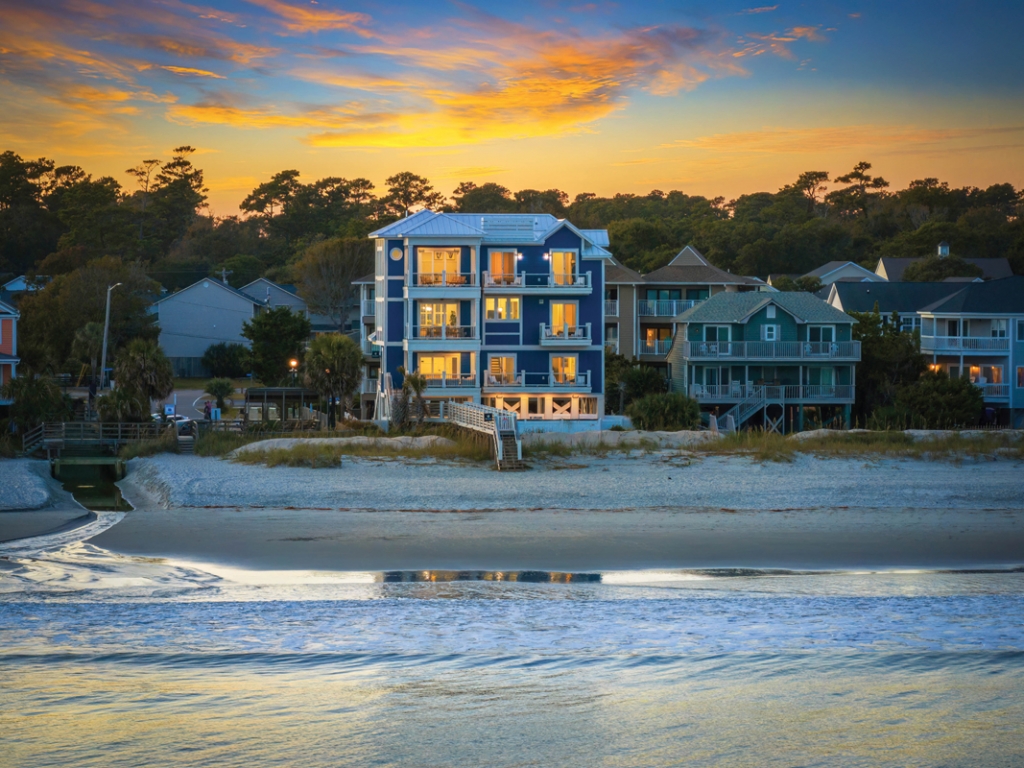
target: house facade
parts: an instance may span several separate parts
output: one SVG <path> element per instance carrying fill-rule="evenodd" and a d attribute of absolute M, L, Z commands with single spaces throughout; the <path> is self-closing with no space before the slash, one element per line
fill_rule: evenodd
<path fill-rule="evenodd" d="M 262 277 L 238 289 L 242 293 L 246 294 L 266 307 L 273 308 L 284 306 L 289 308 L 292 312 L 305 315 L 311 322 L 313 335 L 339 332 L 338 326 L 331 317 L 314 313 L 309 310 L 306 300 L 299 295 L 295 286 L 278 284 Z M 342 323 L 345 329 L 354 324 L 354 313 Z"/>
<path fill-rule="evenodd" d="M 363 377 L 358 402 L 362 419 L 370 419 L 374 418 L 375 401 L 379 385 L 383 345 L 375 344 L 376 318 L 376 276 L 372 273 L 352 282 L 359 289 L 360 323 L 360 344 L 363 355 Z"/>
<path fill-rule="evenodd" d="M 156 316 L 160 330 L 159 343 L 170 360 L 176 377 L 204 377 L 210 374 L 200 361 L 208 346 L 220 343 L 235 343 L 249 346 L 249 341 L 241 335 L 244 323 L 249 321 L 261 310 L 262 302 L 229 286 L 220 280 L 209 277 L 155 302 L 150 309 Z"/>
<path fill-rule="evenodd" d="M 870 313 L 877 307 L 884 323 L 888 322 L 894 312 L 899 316 L 900 330 L 910 332 L 921 330 L 921 309 L 962 289 L 962 284 L 939 282 L 928 283 L 910 282 L 855 283 L 839 282 L 830 287 L 827 298 L 829 304 L 840 311 Z"/>
<path fill-rule="evenodd" d="M 699 402 L 703 410 L 732 416 L 737 428 L 749 421 L 777 431 L 802 430 L 809 419 L 818 424 L 840 424 L 848 428 L 856 381 L 856 364 L 860 359 L 860 343 L 851 339 L 854 319 L 808 293 L 722 292 L 684 311 L 674 319 L 675 335 L 667 357 L 672 390 L 687 394 Z"/>
<path fill-rule="evenodd" d="M 17 346 L 17 325 L 20 315 L 15 307 L 0 301 L 0 388 L 17 376 L 17 366 L 20 361 Z M 11 401 L 3 399 L 0 395 L 0 405 L 9 405 Z"/>
<path fill-rule="evenodd" d="M 370 234 L 375 242 L 376 265 L 373 290 L 374 310 L 370 343 L 380 348 L 381 385 L 378 391 L 378 413 L 388 385 L 401 387 L 400 368 L 422 374 L 428 382 L 424 395 L 430 409 L 441 401 L 477 402 L 516 413 L 523 420 L 600 419 L 604 409 L 604 309 L 605 265 L 610 261 L 605 230 L 581 230 L 548 214 L 447 214 L 424 210 Z"/>
<path fill-rule="evenodd" d="M 967 378 L 982 390 L 986 406 L 995 409 L 1001 423 L 1017 426 L 1024 424 L 1024 276 L 1014 276 L 990 281 L 957 286 L 960 290 L 921 308 L 921 351 L 929 358 L 932 370 L 943 371 L 949 375 Z"/>

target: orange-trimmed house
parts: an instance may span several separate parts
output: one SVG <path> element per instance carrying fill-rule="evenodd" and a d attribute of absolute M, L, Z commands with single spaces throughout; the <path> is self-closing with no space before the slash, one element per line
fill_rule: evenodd
<path fill-rule="evenodd" d="M 20 316 L 19 312 L 13 307 L 0 301 L 0 386 L 5 384 L 16 376 L 16 368 L 19 361 L 17 354 L 17 322 Z M 10 401 L 0 398 L 0 404 L 9 404 Z"/>

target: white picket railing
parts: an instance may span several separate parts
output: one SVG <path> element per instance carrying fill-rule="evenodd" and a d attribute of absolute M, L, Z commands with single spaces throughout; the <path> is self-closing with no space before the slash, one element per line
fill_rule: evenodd
<path fill-rule="evenodd" d="M 545 323 L 540 323 L 540 344 L 545 345 L 568 345 L 591 344 L 591 323 L 573 325 L 565 324 L 561 326 L 551 326 Z"/>
<path fill-rule="evenodd" d="M 642 317 L 651 317 L 655 316 L 664 317 L 673 317 L 691 308 L 700 302 L 700 300 L 640 300 L 638 303 L 638 315 Z"/>
<path fill-rule="evenodd" d="M 935 336 L 927 336 L 921 335 L 921 349 L 927 351 L 965 351 L 970 352 L 1009 351 L 1009 338 L 975 337 Z"/>
<path fill-rule="evenodd" d="M 639 354 L 655 354 L 662 355 L 667 354 L 672 344 L 672 338 L 658 339 L 650 341 L 644 340 L 639 340 Z"/>
<path fill-rule="evenodd" d="M 604 312 L 605 316 L 618 316 L 619 312 L 619 300 L 608 300 L 606 299 L 604 303 Z"/>
<path fill-rule="evenodd" d="M 492 276 L 490 272 L 484 271 L 483 276 L 483 288 L 513 288 L 528 289 L 559 290 L 563 289 L 571 291 L 591 288 L 590 273 L 586 272 L 578 274 L 560 273 L 531 273 L 521 272 L 514 274 L 502 273 Z"/>
<path fill-rule="evenodd" d="M 364 299 L 362 302 L 362 316 L 374 316 L 376 313 L 376 302 L 372 299 Z"/>
<path fill-rule="evenodd" d="M 728 357 L 746 359 L 846 359 L 856 361 L 860 359 L 860 341 L 830 342 L 771 341 L 706 341 L 692 342 L 683 342 L 682 353 L 684 358 L 695 360 L 721 358 Z"/>

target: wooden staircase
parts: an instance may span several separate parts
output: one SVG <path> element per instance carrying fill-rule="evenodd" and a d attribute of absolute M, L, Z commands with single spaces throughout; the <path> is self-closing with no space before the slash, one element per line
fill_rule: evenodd
<path fill-rule="evenodd" d="M 515 431 L 501 431 L 498 436 L 502 447 L 502 457 L 497 460 L 497 467 L 499 471 L 521 471 L 526 469 L 527 467 L 521 458 L 519 444 Z"/>
<path fill-rule="evenodd" d="M 193 455 L 195 438 L 191 435 L 177 435 L 177 441 L 178 453 L 185 455 Z"/>
<path fill-rule="evenodd" d="M 517 430 L 517 419 L 514 413 L 474 403 L 462 403 L 446 402 L 441 404 L 441 417 L 458 427 L 487 435 L 491 443 L 496 462 L 496 468 L 500 471 L 519 471 L 527 468 L 522 459 L 522 446 Z"/>

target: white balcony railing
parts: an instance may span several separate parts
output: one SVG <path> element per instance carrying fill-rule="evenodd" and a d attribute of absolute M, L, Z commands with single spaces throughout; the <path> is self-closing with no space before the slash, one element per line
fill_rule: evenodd
<path fill-rule="evenodd" d="M 361 349 L 364 355 L 372 357 L 380 357 L 381 353 L 381 346 L 375 344 L 368 338 L 362 340 L 361 345 Z"/>
<path fill-rule="evenodd" d="M 454 272 L 443 271 L 427 273 L 412 273 L 407 277 L 407 286 L 428 287 L 471 287 L 476 285 L 475 275 L 471 272 Z"/>
<path fill-rule="evenodd" d="M 376 302 L 372 299 L 364 299 L 362 302 L 362 316 L 375 316 L 376 310 Z"/>
<path fill-rule="evenodd" d="M 1009 338 L 976 337 L 930 336 L 921 335 L 921 350 L 934 351 L 979 352 L 996 352 L 1009 350 Z"/>
<path fill-rule="evenodd" d="M 619 300 L 606 300 L 604 302 L 604 316 L 616 317 L 619 313 Z"/>
<path fill-rule="evenodd" d="M 379 379 L 363 378 L 361 386 L 361 394 L 376 394 L 378 390 Z"/>
<path fill-rule="evenodd" d="M 1007 384 L 995 384 L 987 383 L 985 384 L 974 384 L 982 391 L 983 395 L 986 400 L 993 399 L 1008 399 L 1010 395 L 1010 386 Z"/>
<path fill-rule="evenodd" d="M 684 358 L 693 360 L 727 358 L 756 359 L 845 359 L 855 361 L 860 359 L 860 341 L 838 342 L 807 342 L 793 341 L 783 342 L 761 341 L 739 342 L 717 341 L 719 342 L 702 341 L 700 342 L 683 342 L 682 352 Z"/>
<path fill-rule="evenodd" d="M 667 339 L 645 340 L 643 339 L 639 341 L 639 354 L 651 354 L 662 355 L 667 354 L 672 344 L 672 338 L 665 338 Z"/>
<path fill-rule="evenodd" d="M 546 291 L 553 290 L 566 290 L 572 292 L 587 291 L 591 290 L 590 272 L 578 274 L 532 273 L 520 272 L 515 274 L 503 273 L 493 275 L 485 271 L 483 275 L 483 285 L 485 289 L 521 289 L 525 290 L 538 289 Z"/>
<path fill-rule="evenodd" d="M 590 391 L 590 372 L 579 373 L 572 377 L 550 373 L 539 373 L 520 371 L 515 373 L 499 374 L 484 372 L 484 388 L 493 389 L 517 390 L 521 389 L 532 390 L 560 390 L 569 389 Z"/>
<path fill-rule="evenodd" d="M 479 340 L 477 325 L 442 325 L 438 326 L 426 325 L 420 325 L 407 328 L 407 339 L 411 341 L 426 340 Z"/>
<path fill-rule="evenodd" d="M 567 346 L 590 345 L 592 340 L 590 323 L 579 325 L 573 325 L 551 326 L 545 323 L 540 323 L 540 342 L 542 346 Z"/>
<path fill-rule="evenodd" d="M 739 401 L 761 393 L 768 402 L 795 401 L 819 401 L 823 402 L 853 400 L 855 396 L 853 385 L 747 385 L 735 381 L 729 384 L 718 385 L 690 384 L 690 395 L 699 401 Z"/>
<path fill-rule="evenodd" d="M 642 317 L 673 317 L 691 308 L 700 302 L 700 300 L 640 300 L 638 303 L 638 315 Z"/>
<path fill-rule="evenodd" d="M 475 374 L 461 374 L 449 375 L 445 373 L 439 374 L 422 374 L 427 382 L 428 389 L 477 388 L 477 379 Z"/>

